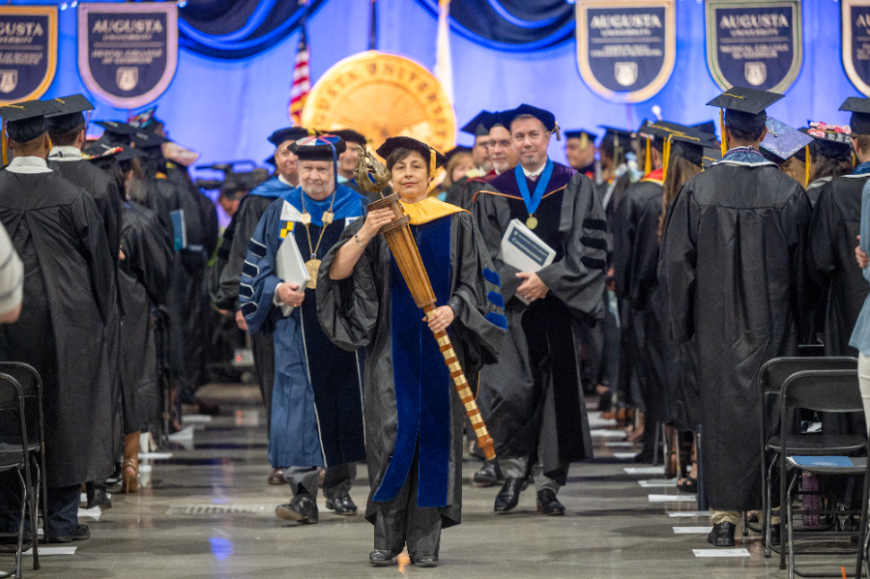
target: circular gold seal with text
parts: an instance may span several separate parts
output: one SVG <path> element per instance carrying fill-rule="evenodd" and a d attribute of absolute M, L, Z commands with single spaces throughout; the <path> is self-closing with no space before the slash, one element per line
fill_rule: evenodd
<path fill-rule="evenodd" d="M 302 113 L 302 126 L 328 131 L 351 128 L 370 138 L 372 148 L 377 149 L 388 137 L 407 136 L 420 140 L 443 153 L 455 146 L 456 119 L 452 105 L 437 79 L 422 65 L 402 56 L 375 51 L 367 51 L 342 60 L 329 69 L 316 83 L 309 95 Z"/>

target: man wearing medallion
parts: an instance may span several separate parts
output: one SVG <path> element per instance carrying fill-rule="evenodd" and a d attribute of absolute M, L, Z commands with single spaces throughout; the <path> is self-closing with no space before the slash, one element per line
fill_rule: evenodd
<path fill-rule="evenodd" d="M 502 173 L 479 193 L 473 207 L 474 215 L 500 278 L 509 331 L 501 349 L 498 364 L 484 367 L 480 376 L 480 392 L 492 398 L 485 420 L 495 441 L 500 466 L 506 480 L 495 501 L 495 512 L 508 512 L 518 505 L 519 495 L 531 476 L 535 484 L 539 511 L 546 515 L 564 515 L 564 508 L 555 495 L 566 482 L 569 463 L 592 457 L 591 439 L 579 375 L 576 330 L 581 321 L 593 322 L 604 317 L 603 293 L 609 240 L 603 210 L 591 180 L 568 167 L 551 161 L 546 154 L 551 135 L 558 129 L 553 113 L 526 104 L 500 114 L 500 123 L 509 130 L 519 165 L 513 170 Z M 502 239 L 512 219 L 521 221 L 557 253 L 553 263 L 535 272 L 521 272 L 498 258 Z"/>
<path fill-rule="evenodd" d="M 290 146 L 299 159 L 300 187 L 294 188 L 272 203 L 261 219 L 250 242 L 239 288 L 241 310 L 250 332 L 272 334 L 276 360 L 272 408 L 269 453 L 273 468 L 284 468 L 284 477 L 295 495 L 291 503 L 277 507 L 276 517 L 302 523 L 317 523 L 319 517 L 316 502 L 320 467 L 327 467 L 323 484 L 327 507 L 342 515 L 355 515 L 357 510 L 349 495 L 358 462 L 365 459 L 359 358 L 355 352 L 347 352 L 332 344 L 317 321 L 315 287 L 320 260 L 340 237 L 345 227 L 365 214 L 366 198 L 336 181 L 336 161 L 347 145 L 339 137 L 329 135 L 305 137 Z M 294 240 L 312 278 L 306 288 L 278 277 L 278 264 L 285 251 L 297 249 L 283 245 Z"/>

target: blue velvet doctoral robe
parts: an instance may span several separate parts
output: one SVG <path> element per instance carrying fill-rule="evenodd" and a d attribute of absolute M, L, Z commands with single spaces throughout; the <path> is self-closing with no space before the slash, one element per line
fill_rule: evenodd
<path fill-rule="evenodd" d="M 319 202 L 305 196 L 305 209 L 311 214 L 310 239 L 315 248 L 309 247 L 309 236 L 302 222 L 302 188 L 295 188 L 273 202 L 260 221 L 250 241 L 239 290 L 241 309 L 251 333 L 261 332 L 272 333 L 275 350 L 275 369 L 269 449 L 269 457 L 273 467 L 306 466 L 330 466 L 363 460 L 365 456 L 362 410 L 361 363 L 357 355 L 334 346 L 322 331 L 316 317 L 316 297 L 313 289 L 305 289 L 305 301 L 286 318 L 274 303 L 275 289 L 282 281 L 276 274 L 276 255 L 285 238 L 293 235 L 305 262 L 315 253 L 320 260 L 341 236 L 343 229 L 365 213 L 366 198 L 344 186 L 338 186 L 333 204 L 334 222 L 326 227 L 322 240 L 317 247 L 323 225 L 322 216 L 333 202 L 331 198 Z"/>

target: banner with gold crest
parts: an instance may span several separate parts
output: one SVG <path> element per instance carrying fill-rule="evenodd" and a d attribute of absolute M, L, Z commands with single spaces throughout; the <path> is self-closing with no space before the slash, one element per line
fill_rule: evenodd
<path fill-rule="evenodd" d="M 664 87 L 673 72 L 676 56 L 676 10 L 674 0 L 576 0 L 577 58 L 581 76 L 586 84 L 598 95 L 609 100 L 632 103 L 650 99 Z"/>
<path fill-rule="evenodd" d="M 800 0 L 761 1 L 757 0 L 706 0 L 707 54 L 708 67 L 714 80 L 723 91 L 735 86 L 739 86 L 780 93 L 785 92 L 795 81 L 800 71 L 803 56 L 801 10 Z"/>
<path fill-rule="evenodd" d="M 88 90 L 100 99 L 117 108 L 137 108 L 153 102 L 166 90 L 173 78 L 178 61 L 178 39 L 177 8 L 174 2 L 148 3 L 127 2 L 123 3 L 84 3 L 79 5 L 79 21 L 78 46 L 80 74 Z"/>
<path fill-rule="evenodd" d="M 57 65 L 58 29 L 58 12 L 56 7 L 30 6 L 2 6 L 0 10 L 0 105 L 36 99 L 42 96 L 48 89 L 55 75 Z"/>
<path fill-rule="evenodd" d="M 870 96 L 870 0 L 841 0 L 842 20 L 841 46 L 842 54 L 842 60 L 846 74 L 855 87 L 866 96 Z"/>

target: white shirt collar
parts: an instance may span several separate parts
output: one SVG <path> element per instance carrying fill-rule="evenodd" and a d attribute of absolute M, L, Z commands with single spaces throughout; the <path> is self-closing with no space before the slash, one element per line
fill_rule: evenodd
<path fill-rule="evenodd" d="M 537 171 L 531 172 L 522 167 L 523 172 L 527 178 L 532 179 L 536 178 L 541 175 L 546 167 L 546 161 Z"/>
<path fill-rule="evenodd" d="M 278 174 L 278 178 L 280 182 L 292 188 L 294 188 L 298 186 L 299 185 L 294 185 L 291 183 L 280 174 Z"/>
<path fill-rule="evenodd" d="M 81 161 L 83 156 L 81 150 L 73 146 L 54 146 L 51 150 L 48 156 L 50 160 L 62 162 L 75 161 Z"/>
<path fill-rule="evenodd" d="M 26 156 L 28 157 L 15 157 L 12 161 L 5 169 L 13 173 L 31 174 L 42 173 L 49 173 L 54 172 L 48 168 L 46 160 L 39 157 Z"/>

